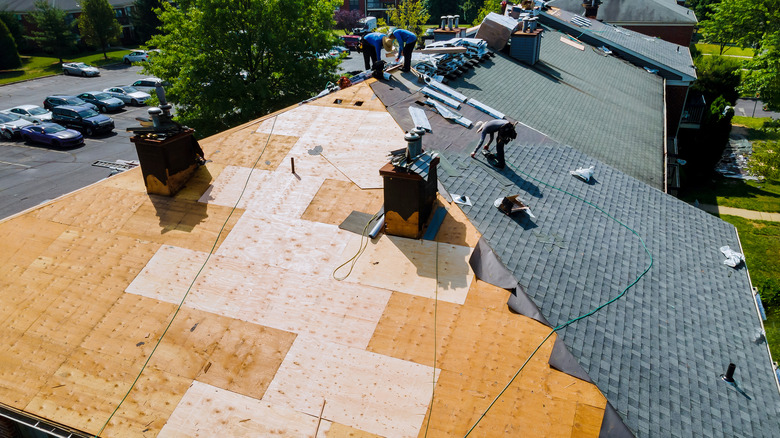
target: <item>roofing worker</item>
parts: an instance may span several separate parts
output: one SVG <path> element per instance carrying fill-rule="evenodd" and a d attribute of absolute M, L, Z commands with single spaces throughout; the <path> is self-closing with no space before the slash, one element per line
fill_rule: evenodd
<path fill-rule="evenodd" d="M 363 54 L 366 70 L 370 70 L 373 64 L 379 59 L 385 34 L 378 32 L 374 32 L 364 35 L 360 40 L 362 47 Z"/>
<path fill-rule="evenodd" d="M 483 153 L 490 156 L 489 147 L 496 133 L 498 137 L 496 142 L 497 156 L 497 162 L 496 167 L 502 170 L 505 166 L 504 146 L 512 140 L 516 138 L 517 134 L 513 123 L 503 119 L 497 119 L 487 122 L 476 122 L 477 132 L 481 134 L 481 138 L 475 149 L 471 154 L 471 157 L 474 158 L 476 153 L 484 143 L 486 137 L 489 135 L 490 137 L 489 141 L 485 144 Z"/>
<path fill-rule="evenodd" d="M 395 61 L 399 61 L 402 55 L 404 59 L 404 64 L 401 72 L 410 72 L 410 68 L 412 55 L 412 52 L 417 41 L 417 38 L 415 34 L 407 30 L 398 28 L 388 35 L 388 37 L 391 41 L 394 39 L 398 41 L 399 49 L 399 54 Z"/>

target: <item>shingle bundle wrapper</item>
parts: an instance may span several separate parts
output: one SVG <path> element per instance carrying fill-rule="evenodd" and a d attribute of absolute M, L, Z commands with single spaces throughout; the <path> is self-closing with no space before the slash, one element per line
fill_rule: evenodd
<path fill-rule="evenodd" d="M 726 258 L 723 263 L 735 269 L 744 259 L 744 255 L 733 250 L 727 245 L 720 248 L 720 250 Z"/>
<path fill-rule="evenodd" d="M 588 168 L 579 168 L 573 171 L 570 171 L 570 174 L 580 178 L 586 182 L 589 182 L 594 173 L 595 167 L 591 166 Z"/>

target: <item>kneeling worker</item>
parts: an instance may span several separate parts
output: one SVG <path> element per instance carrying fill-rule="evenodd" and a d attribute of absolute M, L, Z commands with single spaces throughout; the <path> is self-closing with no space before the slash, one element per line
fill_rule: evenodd
<path fill-rule="evenodd" d="M 399 28 L 393 31 L 388 37 L 390 40 L 394 39 L 398 41 L 399 49 L 399 54 L 395 61 L 399 61 L 402 55 L 404 59 L 404 63 L 401 72 L 410 72 L 411 61 L 412 57 L 412 52 L 417 41 L 417 38 L 415 34 L 407 30 Z"/>
<path fill-rule="evenodd" d="M 489 147 L 497 133 L 496 150 L 497 148 L 497 163 L 494 165 L 500 169 L 505 168 L 504 146 L 517 137 L 515 126 L 513 123 L 502 119 L 499 119 L 486 122 L 476 122 L 477 132 L 482 134 L 480 140 L 475 149 L 471 154 L 471 158 L 475 158 L 476 153 L 485 142 L 486 137 L 490 137 L 488 142 L 484 146 L 483 154 L 487 155 L 493 155 L 489 153 Z"/>
<path fill-rule="evenodd" d="M 370 70 L 375 62 L 379 59 L 385 35 L 379 32 L 373 32 L 365 35 L 361 38 L 361 42 L 365 66 L 365 70 Z"/>

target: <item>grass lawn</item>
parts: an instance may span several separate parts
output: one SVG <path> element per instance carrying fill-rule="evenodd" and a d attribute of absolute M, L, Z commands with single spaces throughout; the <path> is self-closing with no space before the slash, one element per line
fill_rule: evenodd
<path fill-rule="evenodd" d="M 723 56 L 729 56 L 752 57 L 754 56 L 754 50 L 749 48 L 743 49 L 739 47 L 726 46 L 723 53 Z M 695 47 L 698 52 L 702 54 L 713 55 L 720 55 L 720 48 L 718 44 L 696 43 Z"/>
<path fill-rule="evenodd" d="M 748 181 L 725 178 L 719 178 L 713 185 L 686 190 L 681 199 L 691 203 L 697 200 L 702 204 L 716 205 L 750 210 L 776 213 L 780 212 L 780 181 Z"/>
<path fill-rule="evenodd" d="M 46 56 L 22 56 L 23 69 L 0 72 L 0 84 L 6 84 L 46 76 L 62 73 L 58 58 Z M 130 51 L 122 49 L 107 52 L 109 59 L 105 60 L 102 52 L 86 54 L 73 58 L 63 58 L 64 62 L 84 62 L 90 65 L 98 66 L 122 62 L 122 57 Z"/>
<path fill-rule="evenodd" d="M 762 292 L 762 284 L 774 283 L 776 287 L 780 286 L 780 222 L 754 221 L 739 217 L 723 215 L 722 219 L 734 225 L 738 230 L 747 265 L 753 284 L 759 291 L 766 307 L 767 302 L 766 298 L 769 291 Z M 767 337 L 774 360 L 780 360 L 780 306 L 776 306 L 767 308 L 768 320 L 764 322 L 767 333 Z"/>

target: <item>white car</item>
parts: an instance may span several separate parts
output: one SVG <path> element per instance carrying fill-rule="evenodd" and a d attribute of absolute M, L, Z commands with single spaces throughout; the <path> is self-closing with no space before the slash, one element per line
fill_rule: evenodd
<path fill-rule="evenodd" d="M 98 68 L 88 65 L 82 62 L 75 62 L 73 63 L 63 63 L 62 65 L 63 73 L 66 75 L 76 75 L 84 77 L 91 76 L 99 76 L 100 72 Z"/>
<path fill-rule="evenodd" d="M 33 123 L 24 119 L 17 115 L 12 113 L 0 113 L 0 134 L 4 139 L 9 140 L 20 136 L 20 129 L 26 126 L 32 125 Z"/>
<path fill-rule="evenodd" d="M 51 112 L 39 106 L 33 105 L 21 105 L 16 107 L 2 111 L 4 113 L 15 114 L 26 120 L 27 120 L 33 123 L 42 123 L 51 121 L 52 116 Z"/>
<path fill-rule="evenodd" d="M 136 50 L 128 54 L 123 57 L 123 62 L 126 64 L 130 64 L 134 62 L 143 62 L 147 61 L 149 56 L 147 52 L 143 50 Z"/>
<path fill-rule="evenodd" d="M 148 93 L 138 90 L 131 86 L 116 86 L 102 90 L 113 97 L 118 98 L 127 104 L 136 105 L 143 105 L 151 97 Z"/>
<path fill-rule="evenodd" d="M 135 81 L 132 85 L 130 86 L 140 91 L 143 91 L 149 93 L 156 90 L 156 84 L 161 83 L 164 87 L 168 87 L 170 84 L 166 81 L 162 81 L 161 79 L 154 77 L 150 77 Z"/>

